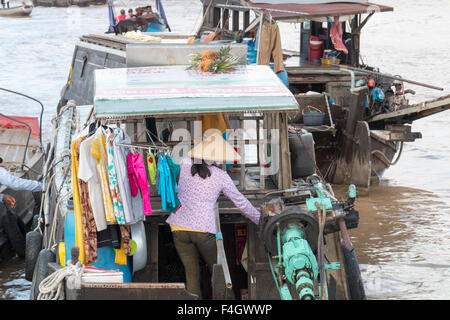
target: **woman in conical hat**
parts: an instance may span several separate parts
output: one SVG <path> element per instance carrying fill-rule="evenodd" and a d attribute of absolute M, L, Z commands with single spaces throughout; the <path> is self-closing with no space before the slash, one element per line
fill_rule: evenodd
<path fill-rule="evenodd" d="M 217 257 L 216 238 L 215 214 L 218 209 L 217 200 L 221 193 L 228 197 L 243 214 L 255 224 L 259 224 L 260 213 L 236 187 L 228 173 L 212 163 L 234 162 L 242 159 L 229 143 L 225 141 L 219 133 L 211 135 L 198 144 L 188 153 L 188 157 L 183 158 L 180 162 L 180 176 L 178 185 L 179 191 L 178 195 L 181 205 L 178 210 L 170 215 L 166 222 L 170 225 L 176 249 L 185 268 L 187 290 L 198 295 L 201 299 L 200 281 L 199 252 L 212 272 L 212 267 L 216 262 Z"/>

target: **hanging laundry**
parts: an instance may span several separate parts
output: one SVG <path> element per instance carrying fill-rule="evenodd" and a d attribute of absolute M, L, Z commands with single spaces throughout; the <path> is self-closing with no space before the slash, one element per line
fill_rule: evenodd
<path fill-rule="evenodd" d="M 330 29 L 330 37 L 334 46 L 336 50 L 341 51 L 342 51 L 346 54 L 348 54 L 348 51 L 342 40 L 342 27 L 340 22 L 339 21 L 339 16 L 335 16 L 333 25 Z"/>
<path fill-rule="evenodd" d="M 143 204 L 143 213 L 146 215 L 151 215 L 152 213 L 150 198 L 150 195 L 147 177 L 143 160 L 141 154 L 138 153 L 134 154 L 129 151 L 127 158 L 127 164 L 128 176 L 130 184 L 130 189 L 132 197 L 136 197 L 140 188 L 142 196 Z"/>
<path fill-rule="evenodd" d="M 114 249 L 115 253 L 115 263 L 121 265 L 127 265 L 127 255 L 125 254 L 124 245 L 122 241 L 120 249 Z"/>
<path fill-rule="evenodd" d="M 181 204 L 178 197 L 178 193 L 177 178 L 180 172 L 180 168 L 179 166 L 174 160 L 171 156 L 167 155 L 166 157 L 168 166 L 169 166 L 171 177 L 170 183 L 174 186 L 171 188 L 173 191 L 173 197 L 174 201 L 171 206 L 169 210 L 171 212 L 175 212 Z"/>
<path fill-rule="evenodd" d="M 153 154 L 153 153 L 150 152 L 147 156 L 147 163 L 150 180 L 151 184 L 154 185 L 156 184 L 156 179 L 157 167 L 155 158 Z"/>
<path fill-rule="evenodd" d="M 77 151 L 81 142 L 81 138 L 76 139 L 71 142 L 72 178 L 73 202 L 74 206 L 75 226 L 75 245 L 80 249 L 79 254 L 79 259 L 82 264 L 86 264 L 84 245 L 84 236 L 82 228 L 82 221 L 81 204 L 79 191 L 78 180 L 78 162 Z"/>
<path fill-rule="evenodd" d="M 78 179 L 79 194 L 81 206 L 81 213 L 83 228 L 84 240 L 84 244 L 86 264 L 89 264 L 97 260 L 97 237 L 96 233 L 97 229 L 94 218 L 90 200 L 88 186 L 86 182 L 80 179 Z M 75 148 L 76 156 L 79 163 L 80 157 L 80 146 L 82 142 L 86 137 L 76 140 Z"/>
<path fill-rule="evenodd" d="M 106 229 L 99 232 L 97 232 L 97 247 L 99 248 L 108 246 L 112 246 L 115 249 L 120 249 L 121 245 L 120 236 L 120 232 L 119 225 L 108 225 Z"/>
<path fill-rule="evenodd" d="M 105 215 L 105 207 L 103 203 L 103 195 L 99 171 L 97 169 L 98 160 L 93 155 L 91 151 L 93 141 L 101 132 L 101 128 L 99 128 L 90 136 L 80 143 L 80 149 L 78 178 L 88 183 L 89 196 L 91 203 L 92 210 L 98 232 L 106 229 L 107 225 Z"/>
<path fill-rule="evenodd" d="M 119 250 L 123 250 L 126 255 L 129 255 L 131 252 L 131 244 L 130 246 L 131 235 L 130 230 L 128 225 L 119 225 L 120 232 L 121 238 L 121 242 L 123 245 L 124 246 L 121 245 L 121 249 Z"/>
<path fill-rule="evenodd" d="M 179 173 L 180 167 L 173 160 L 170 156 L 160 155 L 159 157 L 158 166 L 159 180 L 158 189 L 158 193 L 161 197 L 162 209 L 164 211 L 175 212 L 180 205 L 180 202 L 177 195 L 178 190 L 176 182 L 176 179 Z"/>
<path fill-rule="evenodd" d="M 108 172 L 109 186 L 113 203 L 114 209 L 114 213 L 118 224 L 121 225 L 125 224 L 124 212 L 120 192 L 119 194 L 119 189 L 117 179 L 116 169 L 114 161 L 114 146 L 113 142 L 115 138 L 119 133 L 118 127 L 113 129 L 109 129 L 107 133 L 107 143 L 106 141 L 107 152 Z"/>
<path fill-rule="evenodd" d="M 271 24 L 266 22 L 262 25 L 259 48 L 259 57 L 258 64 L 263 65 L 269 65 L 271 57 L 273 57 L 274 65 L 274 72 L 279 73 L 284 71 L 284 64 L 282 50 L 281 40 L 279 28 L 277 24 Z"/>
<path fill-rule="evenodd" d="M 124 130 L 120 129 L 119 134 L 114 139 L 114 164 L 116 169 L 117 181 L 120 192 L 126 224 L 134 224 L 144 219 L 143 208 L 143 202 L 139 192 L 135 197 L 131 197 L 130 182 L 128 177 L 127 162 L 127 157 L 130 148 L 126 146 L 121 146 L 118 144 L 130 144 L 131 140 Z"/>
<path fill-rule="evenodd" d="M 107 223 L 113 224 L 117 222 L 114 211 L 114 207 L 111 198 L 110 190 L 108 180 L 107 155 L 105 147 L 106 141 L 102 132 L 96 136 L 92 142 L 91 150 L 92 154 L 98 161 L 97 168 L 100 178 L 102 193 L 103 202 L 105 210 L 105 216 Z"/>

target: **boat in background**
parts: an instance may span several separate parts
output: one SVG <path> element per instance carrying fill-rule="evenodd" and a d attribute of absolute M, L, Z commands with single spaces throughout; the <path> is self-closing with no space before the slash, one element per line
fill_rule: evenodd
<path fill-rule="evenodd" d="M 46 7 L 67 7 L 71 6 L 86 7 L 93 5 L 93 6 L 104 5 L 105 5 L 107 1 L 105 0 L 32 0 L 35 7 L 39 6 Z"/>
<path fill-rule="evenodd" d="M 260 34 L 263 24 L 296 23 L 299 27 L 300 46 L 298 52 L 282 50 L 284 63 L 284 82 L 299 102 L 299 111 L 289 119 L 293 130 L 306 130 L 314 135 L 315 154 L 318 170 L 328 182 L 340 185 L 354 184 L 361 190 L 368 191 L 372 183 L 378 183 L 386 170 L 399 161 L 405 143 L 410 143 L 422 137 L 421 132 L 412 132 L 412 122 L 450 109 L 450 95 L 412 105 L 406 97 L 407 93 L 415 92 L 404 88 L 409 83 L 441 91 L 443 88 L 380 72 L 376 66 L 365 65 L 360 58 L 361 47 L 360 43 L 361 31 L 374 14 L 394 11 L 393 7 L 373 3 L 366 0 L 344 1 L 274 0 L 249 1 L 245 0 L 201 0 L 203 9 L 203 20 L 194 41 L 201 39 L 203 34 L 210 33 L 216 36 L 213 40 L 224 41 L 241 41 L 248 44 L 248 63 L 256 63 L 258 47 L 255 40 Z M 318 111 L 320 122 L 305 121 L 304 113 L 312 117 Z"/>
<path fill-rule="evenodd" d="M 10 3 L 11 1 L 8 2 L 8 7 L 0 7 L 0 16 L 7 17 L 25 17 L 30 16 L 33 6 L 28 4 L 27 5 L 25 1 L 12 1 L 15 2 L 20 2 L 20 5 L 17 5 L 13 7 L 10 7 Z"/>
<path fill-rule="evenodd" d="M 136 21 L 138 29 L 143 32 L 160 32 L 171 31 L 161 0 L 156 0 L 154 6 L 148 5 L 134 8 L 134 12 L 136 13 L 138 21 Z M 114 1 L 110 0 L 112 1 L 108 1 L 109 15 L 109 28 L 107 33 L 114 33 L 114 28 L 117 24 L 116 18 L 119 12 L 119 9 L 115 10 Z M 150 14 L 145 14 L 145 10 L 149 7 L 153 9 Z M 122 7 L 124 3 L 121 0 L 120 4 Z M 127 12 L 129 10 L 124 8 Z"/>

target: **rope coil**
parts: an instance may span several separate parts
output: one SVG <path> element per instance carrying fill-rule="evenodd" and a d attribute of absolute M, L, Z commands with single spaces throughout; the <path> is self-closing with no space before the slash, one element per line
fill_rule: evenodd
<path fill-rule="evenodd" d="M 81 283 L 81 277 L 83 273 L 84 269 L 84 264 L 83 266 L 79 260 L 75 265 L 69 260 L 66 267 L 59 269 L 44 279 L 39 285 L 39 292 L 37 300 L 64 300 L 64 279 L 69 276 L 74 276 L 78 278 Z"/>

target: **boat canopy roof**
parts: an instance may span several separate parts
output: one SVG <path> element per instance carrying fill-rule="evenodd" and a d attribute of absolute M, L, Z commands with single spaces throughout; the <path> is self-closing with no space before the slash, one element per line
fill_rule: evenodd
<path fill-rule="evenodd" d="M 195 70 L 186 70 L 186 66 L 170 66 L 127 68 L 101 69 L 95 70 L 94 116 L 98 119 L 120 119 L 146 117 L 154 117 L 223 112 L 246 112 L 250 113 L 263 112 L 298 111 L 298 104 L 294 96 L 268 66 L 258 65 L 239 65 L 234 71 L 227 73 L 221 73 L 217 74 Z"/>
<path fill-rule="evenodd" d="M 343 16 L 367 13 L 393 11 L 392 7 L 377 4 L 362 0 L 358 1 L 347 1 L 343 2 L 330 0 L 324 1 L 300 0 L 269 0 L 259 1 L 247 1 L 248 5 L 264 9 L 273 9 L 268 11 L 273 18 L 278 20 L 298 18 L 308 18 L 330 16 Z"/>

